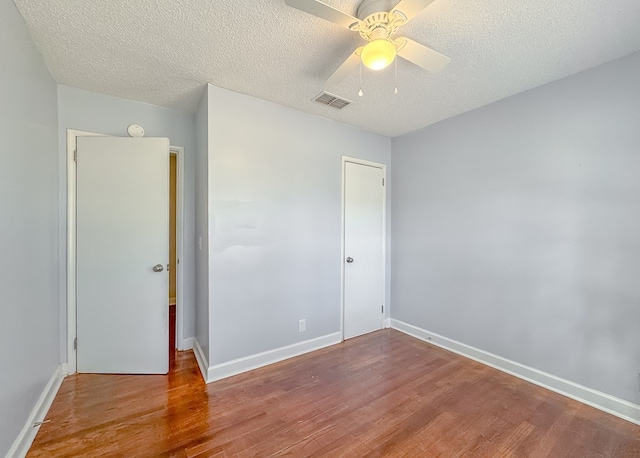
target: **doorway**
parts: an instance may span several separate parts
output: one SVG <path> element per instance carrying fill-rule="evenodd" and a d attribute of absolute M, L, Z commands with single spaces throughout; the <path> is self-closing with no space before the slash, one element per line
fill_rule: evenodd
<path fill-rule="evenodd" d="M 106 136 L 101 134 L 71 129 L 67 129 L 67 286 L 67 362 L 64 366 L 65 373 L 69 374 L 77 372 L 77 354 L 76 350 L 77 326 L 77 259 L 76 244 L 77 236 L 76 219 L 77 197 L 76 191 L 77 183 L 75 155 L 77 147 L 77 141 L 78 137 L 97 136 Z M 169 266 L 169 272 L 173 271 L 172 279 L 175 286 L 169 293 L 165 292 L 165 300 L 174 304 L 175 316 L 173 329 L 175 337 L 172 342 L 170 355 L 175 349 L 182 350 L 188 345 L 183 338 L 182 326 L 183 318 L 183 281 L 182 268 L 180 261 L 184 248 L 183 236 L 184 180 L 184 149 L 180 147 L 169 146 L 170 153 L 168 169 L 172 161 L 174 170 L 172 174 L 173 180 L 172 186 L 174 190 L 174 204 L 175 214 L 172 218 L 175 237 L 173 244 L 175 264 Z M 173 301 L 166 300 L 168 294 Z"/>
<path fill-rule="evenodd" d="M 171 368 L 175 361 L 175 352 L 177 351 L 176 338 L 176 315 L 177 281 L 177 164 L 178 156 L 177 152 L 170 151 L 169 160 L 169 268 L 169 289 L 168 293 L 169 299 L 169 364 Z"/>
<path fill-rule="evenodd" d="M 347 157 L 343 157 L 343 220 L 342 239 L 343 243 L 342 276 L 342 302 L 343 306 L 342 321 L 343 340 L 378 330 L 383 328 L 384 318 L 385 274 L 385 242 L 386 226 L 385 189 L 386 167 L 382 164 Z"/>

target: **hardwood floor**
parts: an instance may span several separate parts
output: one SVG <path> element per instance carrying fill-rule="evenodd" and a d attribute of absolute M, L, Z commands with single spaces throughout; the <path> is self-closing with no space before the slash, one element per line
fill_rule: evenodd
<path fill-rule="evenodd" d="M 72 375 L 65 380 L 31 450 L 29 457 L 104 456 L 148 457 L 163 456 L 190 457 L 229 456 L 356 456 L 584 457 L 640 457 L 640 427 L 511 376 L 389 329 L 353 339 L 332 347 L 207 385 L 203 383 L 192 352 L 178 352 L 173 370 L 166 376 Z"/>

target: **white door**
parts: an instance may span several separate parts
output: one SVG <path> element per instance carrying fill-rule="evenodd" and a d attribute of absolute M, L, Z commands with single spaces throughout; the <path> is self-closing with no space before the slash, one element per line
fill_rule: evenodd
<path fill-rule="evenodd" d="M 383 322 L 384 286 L 384 262 L 383 251 L 384 221 L 384 169 L 378 167 L 349 162 L 345 162 L 344 179 L 344 274 L 344 338 L 346 339 L 381 329 Z"/>
<path fill-rule="evenodd" d="M 143 373 L 162 374 L 168 372 L 168 261 L 169 139 L 160 138 L 77 137 L 77 371 L 95 373 Z"/>

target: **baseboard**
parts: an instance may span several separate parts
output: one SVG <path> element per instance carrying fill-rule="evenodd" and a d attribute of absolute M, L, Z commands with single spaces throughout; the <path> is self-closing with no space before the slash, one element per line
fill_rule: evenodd
<path fill-rule="evenodd" d="M 194 348 L 194 342 L 195 338 L 193 337 L 189 337 L 191 338 L 186 338 L 182 340 L 182 344 L 179 348 L 180 351 L 184 351 L 189 350 Z"/>
<path fill-rule="evenodd" d="M 193 349 L 195 357 L 201 373 L 205 382 L 207 382 L 207 374 L 208 362 L 200 345 L 197 339 L 193 338 L 194 340 Z"/>
<path fill-rule="evenodd" d="M 271 364 L 306 353 L 321 349 L 322 348 L 340 343 L 342 340 L 342 336 L 340 332 L 335 333 L 298 343 L 253 355 L 229 361 L 209 367 L 206 379 L 207 383 L 215 381 Z"/>
<path fill-rule="evenodd" d="M 35 423 L 44 421 L 64 378 L 64 370 L 62 364 L 58 366 L 49 380 L 30 414 L 25 424 L 20 433 L 7 453 L 7 458 L 21 458 L 25 457 L 35 438 L 40 426 L 34 426 Z"/>
<path fill-rule="evenodd" d="M 391 320 L 390 318 L 386 318 L 384 321 L 384 328 L 386 329 L 391 327 Z"/>
<path fill-rule="evenodd" d="M 630 402 L 553 375 L 504 358 L 476 348 L 439 335 L 434 333 L 398 320 L 391 319 L 391 327 L 404 333 L 424 341 L 507 373 L 555 392 L 636 424 L 640 425 L 640 406 Z"/>
<path fill-rule="evenodd" d="M 71 371 L 68 363 L 66 362 L 61 364 L 61 370 L 63 377 L 65 377 L 72 374 L 74 372 L 72 371 Z"/>

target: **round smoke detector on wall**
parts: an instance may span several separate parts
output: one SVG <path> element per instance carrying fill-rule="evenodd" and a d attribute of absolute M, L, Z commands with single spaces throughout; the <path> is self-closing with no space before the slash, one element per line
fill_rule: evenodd
<path fill-rule="evenodd" d="M 144 128 L 139 125 L 133 124 L 128 126 L 127 131 L 130 137 L 143 137 L 145 133 Z"/>

